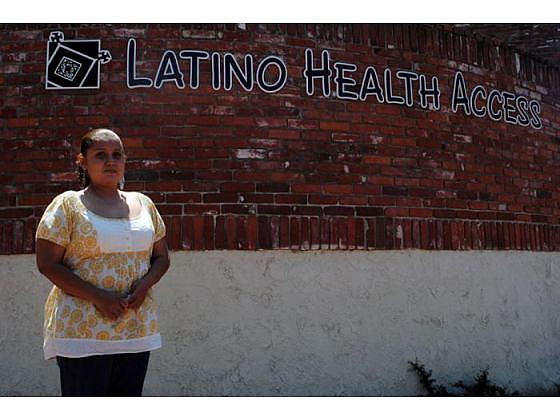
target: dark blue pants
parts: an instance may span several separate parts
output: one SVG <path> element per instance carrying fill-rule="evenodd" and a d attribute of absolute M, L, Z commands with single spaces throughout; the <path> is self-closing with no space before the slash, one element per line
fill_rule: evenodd
<path fill-rule="evenodd" d="M 63 396 L 79 396 L 83 397 L 94 396 L 141 396 L 149 359 L 150 351 L 140 353 L 132 353 L 101 355 L 77 358 L 56 357 L 57 363 L 60 369 L 61 391 Z"/>

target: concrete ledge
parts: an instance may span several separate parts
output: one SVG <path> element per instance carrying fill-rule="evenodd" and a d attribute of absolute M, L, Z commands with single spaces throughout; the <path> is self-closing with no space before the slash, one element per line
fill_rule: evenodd
<path fill-rule="evenodd" d="M 559 286 L 560 254 L 516 251 L 401 251 L 353 252 L 228 251 L 172 252 L 172 268 L 156 287 L 164 348 L 152 354 L 144 395 L 354 395 L 417 395 L 424 392 L 407 362 L 416 358 L 433 370 L 437 381 L 445 385 L 460 379 L 468 380 L 482 368 L 490 367 L 490 378 L 498 384 L 527 393 L 552 388 L 554 382 L 560 382 L 560 290 Z M 0 395 L 59 395 L 57 363 L 42 361 L 42 308 L 51 284 L 35 268 L 34 255 L 0 256 L 0 319 Z"/>

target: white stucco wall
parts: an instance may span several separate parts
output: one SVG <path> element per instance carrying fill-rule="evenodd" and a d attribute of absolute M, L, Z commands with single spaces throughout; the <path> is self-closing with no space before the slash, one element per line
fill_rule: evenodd
<path fill-rule="evenodd" d="M 416 358 L 432 370 L 441 385 L 469 379 L 485 367 L 490 367 L 491 381 L 527 393 L 550 389 L 560 380 L 560 253 L 508 252 L 502 251 L 466 252 L 388 251 L 368 252 L 214 251 L 172 253 L 172 267 L 156 288 L 164 347 L 152 353 L 144 395 L 233 395 L 356 395 L 417 395 L 424 392 L 407 362 Z M 34 255 L 0 256 L 0 395 L 59 395 L 57 362 L 42 360 L 42 307 L 51 284 L 35 268 Z"/>

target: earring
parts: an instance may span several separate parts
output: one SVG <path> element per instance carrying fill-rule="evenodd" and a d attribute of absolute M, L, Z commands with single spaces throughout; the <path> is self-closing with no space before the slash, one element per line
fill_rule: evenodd
<path fill-rule="evenodd" d="M 124 188 L 125 182 L 124 175 L 119 182 L 119 189 L 123 190 Z"/>
<path fill-rule="evenodd" d="M 78 167 L 79 179 L 80 183 L 84 186 L 87 186 L 87 178 L 88 180 L 87 170 L 84 168 L 80 166 Z"/>

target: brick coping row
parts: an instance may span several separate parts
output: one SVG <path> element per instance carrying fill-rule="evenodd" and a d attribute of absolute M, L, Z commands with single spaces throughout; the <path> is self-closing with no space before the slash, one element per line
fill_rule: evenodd
<path fill-rule="evenodd" d="M 377 217 L 369 218 L 335 217 L 206 215 L 188 216 L 163 216 L 167 229 L 167 240 L 170 250 L 292 250 L 296 251 L 315 250 L 390 250 L 413 249 L 436 250 L 505 250 L 560 251 L 560 225 L 554 225 L 520 222 L 477 220 L 457 220 Z M 30 218 L 23 220 L 0 221 L 0 255 L 35 253 L 34 238 L 37 220 Z"/>

